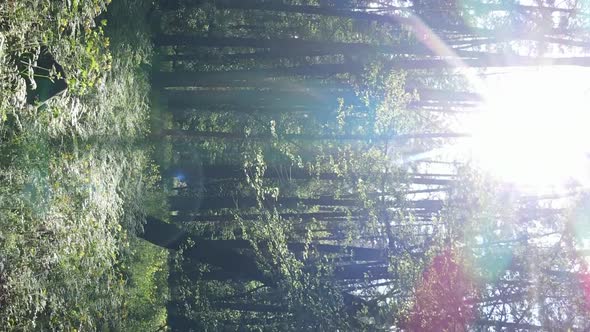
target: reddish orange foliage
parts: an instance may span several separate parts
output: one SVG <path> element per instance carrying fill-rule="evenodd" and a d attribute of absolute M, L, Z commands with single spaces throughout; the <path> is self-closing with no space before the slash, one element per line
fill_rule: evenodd
<path fill-rule="evenodd" d="M 579 274 L 580 284 L 581 290 L 583 294 L 584 299 L 585 309 L 590 312 L 590 272 L 587 264 L 583 264 L 583 272 Z"/>
<path fill-rule="evenodd" d="M 455 256 L 451 250 L 447 250 L 433 259 L 431 265 L 424 271 L 422 281 L 415 294 L 415 303 L 408 321 L 404 326 L 411 331 L 466 331 L 468 324 L 475 318 L 475 310 L 472 302 L 475 292 L 475 285 L 465 273 L 462 267 L 457 261 Z"/>

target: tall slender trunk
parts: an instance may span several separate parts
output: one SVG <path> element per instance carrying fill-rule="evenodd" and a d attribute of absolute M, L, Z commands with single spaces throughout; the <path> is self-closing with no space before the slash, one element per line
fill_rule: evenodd
<path fill-rule="evenodd" d="M 257 199 L 251 196 L 239 197 L 222 197 L 218 196 L 214 197 L 198 197 L 170 196 L 169 199 L 170 206 L 172 211 L 205 211 L 221 209 L 243 209 L 257 207 L 258 203 Z M 360 200 L 354 199 L 342 199 L 331 196 L 322 196 L 318 198 L 285 197 L 269 198 L 263 202 L 265 204 L 274 205 L 278 207 L 289 208 L 296 208 L 300 206 L 312 206 L 341 207 L 348 208 L 355 207 L 362 208 L 364 203 Z M 441 209 L 443 205 L 442 200 L 425 200 L 415 200 L 406 202 L 407 206 L 416 209 L 421 209 L 435 212 Z"/>
<path fill-rule="evenodd" d="M 364 106 L 357 96 L 352 92 L 334 91 L 303 91 L 299 92 L 279 91 L 258 91 L 254 90 L 244 91 L 183 91 L 175 90 L 173 91 L 167 91 L 163 94 L 168 98 L 168 107 L 173 109 L 194 108 L 214 109 L 223 108 L 251 110 L 264 110 L 268 112 L 273 112 L 273 110 L 282 111 L 309 109 L 330 109 L 334 110 L 338 108 L 339 102 L 339 97 L 343 99 L 347 105 L 353 105 L 360 108 Z"/>
<path fill-rule="evenodd" d="M 253 38 L 227 37 L 204 37 L 195 35 L 177 34 L 172 35 L 160 35 L 155 38 L 155 44 L 159 46 L 176 46 L 209 47 L 221 48 L 226 47 L 243 47 L 255 49 L 266 49 L 266 56 L 270 58 L 285 56 L 310 56 L 344 54 L 351 55 L 361 55 L 381 53 L 401 55 L 405 54 L 422 55 L 435 55 L 431 50 L 423 46 L 409 43 L 394 45 L 376 45 L 364 43 L 341 42 L 308 40 L 296 38 L 275 38 L 271 39 Z M 244 53 L 239 54 L 227 54 L 222 56 L 230 58 L 250 58 L 252 54 Z"/>
<path fill-rule="evenodd" d="M 285 306 L 274 305 L 270 305 L 251 303 L 237 303 L 219 302 L 212 304 L 215 308 L 242 311 L 249 311 L 261 313 L 284 313 L 288 312 L 288 308 Z"/>
<path fill-rule="evenodd" d="M 494 327 L 500 329 L 516 330 L 533 331 L 540 331 L 545 330 L 543 326 L 536 325 L 525 323 L 520 323 L 508 322 L 492 320 L 476 320 L 475 325 L 487 327 Z"/>
<path fill-rule="evenodd" d="M 409 134 L 387 135 L 374 135 L 352 134 L 329 135 L 305 134 L 283 134 L 276 137 L 270 134 L 255 134 L 247 135 L 239 133 L 223 132 L 211 132 L 170 129 L 161 131 L 161 136 L 182 137 L 188 138 L 207 139 L 212 138 L 238 140 L 273 140 L 278 138 L 290 140 L 318 141 L 325 140 L 346 140 L 371 142 L 376 141 L 397 141 L 413 139 L 432 139 L 455 138 L 461 138 L 470 137 L 470 134 L 460 133 L 423 133 Z"/>
<path fill-rule="evenodd" d="M 240 209 L 253 208 L 258 206 L 258 202 L 256 198 L 251 196 L 241 197 L 194 197 L 170 196 L 169 201 L 172 211 L 204 211 L 222 209 L 228 209 L 235 208 Z M 275 205 L 279 207 L 288 208 L 296 208 L 300 205 L 308 206 L 357 207 L 362 207 L 362 203 L 357 200 L 349 199 L 337 199 L 330 196 L 324 196 L 319 198 L 282 197 L 275 198 L 270 198 L 264 201 L 265 204 Z"/>
<path fill-rule="evenodd" d="M 366 212 L 358 211 L 350 211 L 346 212 L 334 211 L 329 212 L 313 212 L 291 213 L 283 213 L 279 214 L 282 219 L 294 219 L 303 221 L 320 220 L 336 220 L 349 218 L 353 218 L 366 215 Z M 203 222 L 227 222 L 236 220 L 236 216 L 229 214 L 223 215 L 186 215 L 172 216 L 172 219 L 180 222 L 184 221 Z M 263 215 L 259 214 L 243 214 L 238 217 L 243 220 L 247 220 L 251 221 L 263 218 Z"/>

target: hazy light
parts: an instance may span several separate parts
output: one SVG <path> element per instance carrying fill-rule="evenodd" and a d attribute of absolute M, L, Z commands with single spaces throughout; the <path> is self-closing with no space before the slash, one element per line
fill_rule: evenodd
<path fill-rule="evenodd" d="M 473 137 L 468 144 L 473 158 L 483 168 L 500 179 L 530 188 L 535 188 L 551 186 L 560 187 L 573 180 L 583 183 L 588 183 L 588 154 L 590 150 L 590 71 L 577 67 L 548 67 L 539 69 L 518 69 L 506 74 L 494 75 L 484 81 L 484 89 L 481 93 L 485 100 L 482 113 L 474 118 L 468 125 L 468 130 L 473 133 Z"/>

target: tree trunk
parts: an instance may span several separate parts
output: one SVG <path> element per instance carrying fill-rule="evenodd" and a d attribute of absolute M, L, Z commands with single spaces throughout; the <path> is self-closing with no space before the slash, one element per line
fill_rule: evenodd
<path fill-rule="evenodd" d="M 168 99 L 168 107 L 174 109 L 178 109 L 203 108 L 201 109 L 232 108 L 240 111 L 251 111 L 262 110 L 270 113 L 276 111 L 319 110 L 336 110 L 339 105 L 339 98 L 342 98 L 347 105 L 354 105 L 357 107 L 365 107 L 354 93 L 310 91 L 302 92 L 264 91 L 167 91 L 165 95 Z"/>
<path fill-rule="evenodd" d="M 489 320 L 476 320 L 475 325 L 490 327 L 495 327 L 501 330 L 505 329 L 512 330 L 535 331 L 541 331 L 545 329 L 541 326 L 524 323 L 518 323 L 508 322 Z"/>
<path fill-rule="evenodd" d="M 247 135 L 239 133 L 223 132 L 214 132 L 196 131 L 171 129 L 161 131 L 162 136 L 193 138 L 207 139 L 212 138 L 236 140 L 274 140 L 278 138 L 289 140 L 319 141 L 324 140 L 346 140 L 372 142 L 377 141 L 396 141 L 414 139 L 431 139 L 454 138 L 461 138 L 470 137 L 470 134 L 458 133 L 422 133 L 412 134 L 382 135 L 376 136 L 372 135 L 352 134 L 326 135 L 302 134 L 283 134 L 276 137 L 270 134 L 255 134 Z"/>
<path fill-rule="evenodd" d="M 211 304 L 215 307 L 219 309 L 235 310 L 240 311 L 249 311 L 263 313 L 288 313 L 288 308 L 284 306 L 272 305 L 259 304 L 253 303 L 233 303 L 219 302 Z"/>
<path fill-rule="evenodd" d="M 304 222 L 310 221 L 315 219 L 319 221 L 347 219 L 348 218 L 353 218 L 366 215 L 365 212 L 354 211 L 344 212 L 332 211 L 334 212 L 319 212 L 297 213 L 283 213 L 279 214 L 281 218 L 292 220 L 300 220 Z M 196 215 L 172 216 L 171 219 L 179 222 L 229 222 L 237 220 L 235 216 L 230 214 L 226 214 L 224 215 Z M 243 220 L 254 221 L 263 218 L 263 215 L 259 214 L 245 214 L 238 217 Z"/>
<path fill-rule="evenodd" d="M 347 10 L 336 7 L 326 7 L 307 5 L 291 5 L 276 3 L 262 2 L 255 0 L 219 0 L 216 2 L 218 9 L 230 9 L 257 10 L 276 11 L 286 13 L 295 13 L 316 15 L 329 16 L 351 19 L 372 21 L 399 27 L 401 24 L 408 24 L 411 22 L 408 18 L 390 13 L 387 16 L 370 13 L 365 11 Z"/>
<path fill-rule="evenodd" d="M 375 45 L 363 43 L 353 43 L 307 40 L 295 38 L 282 38 L 266 39 L 231 37 L 205 37 L 193 35 L 160 35 L 156 37 L 155 42 L 156 46 L 176 46 L 209 47 L 219 48 L 228 47 L 243 47 L 255 49 L 267 49 L 264 53 L 258 54 L 271 59 L 279 57 L 289 56 L 317 56 L 343 54 L 352 56 L 357 55 L 377 54 L 412 55 L 431 56 L 436 55 L 430 49 L 420 45 L 413 44 L 391 45 Z M 239 54 L 230 54 L 222 55 L 228 59 L 245 58 L 249 59 L 256 53 L 241 53 Z"/>

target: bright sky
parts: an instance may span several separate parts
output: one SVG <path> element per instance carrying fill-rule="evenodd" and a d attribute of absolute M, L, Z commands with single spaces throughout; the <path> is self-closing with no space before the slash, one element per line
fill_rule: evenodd
<path fill-rule="evenodd" d="M 465 123 L 465 130 L 473 134 L 473 138 L 466 143 L 471 155 L 480 166 L 499 179 L 517 184 L 526 189 L 535 190 L 552 186 L 559 188 L 571 180 L 575 180 L 585 186 L 590 186 L 590 68 L 561 66 L 561 67 L 524 68 L 511 69 L 509 73 L 486 76 L 480 86 L 481 92 L 486 101 L 483 112 L 472 120 Z"/>
<path fill-rule="evenodd" d="M 545 66 L 537 68 L 499 68 L 507 73 L 478 77 L 473 69 L 460 70 L 473 88 L 484 97 L 485 101 L 482 112 L 468 120 L 462 120 L 458 132 L 470 132 L 474 137 L 457 145 L 440 151 L 431 151 L 432 154 L 454 155 L 467 153 L 482 168 L 498 179 L 515 184 L 524 191 L 540 192 L 563 191 L 565 185 L 574 183 L 590 189 L 590 91 L 590 68 L 567 66 Z M 415 37 L 423 44 L 458 68 L 465 68 L 452 49 L 441 40 L 419 17 L 413 16 L 411 20 Z M 517 2 L 523 5 L 535 5 L 533 0 Z M 571 51 L 566 56 L 582 55 L 577 52 Z M 546 57 L 566 55 L 562 54 L 545 54 Z M 555 6 L 563 6 L 563 2 L 557 2 Z"/>

